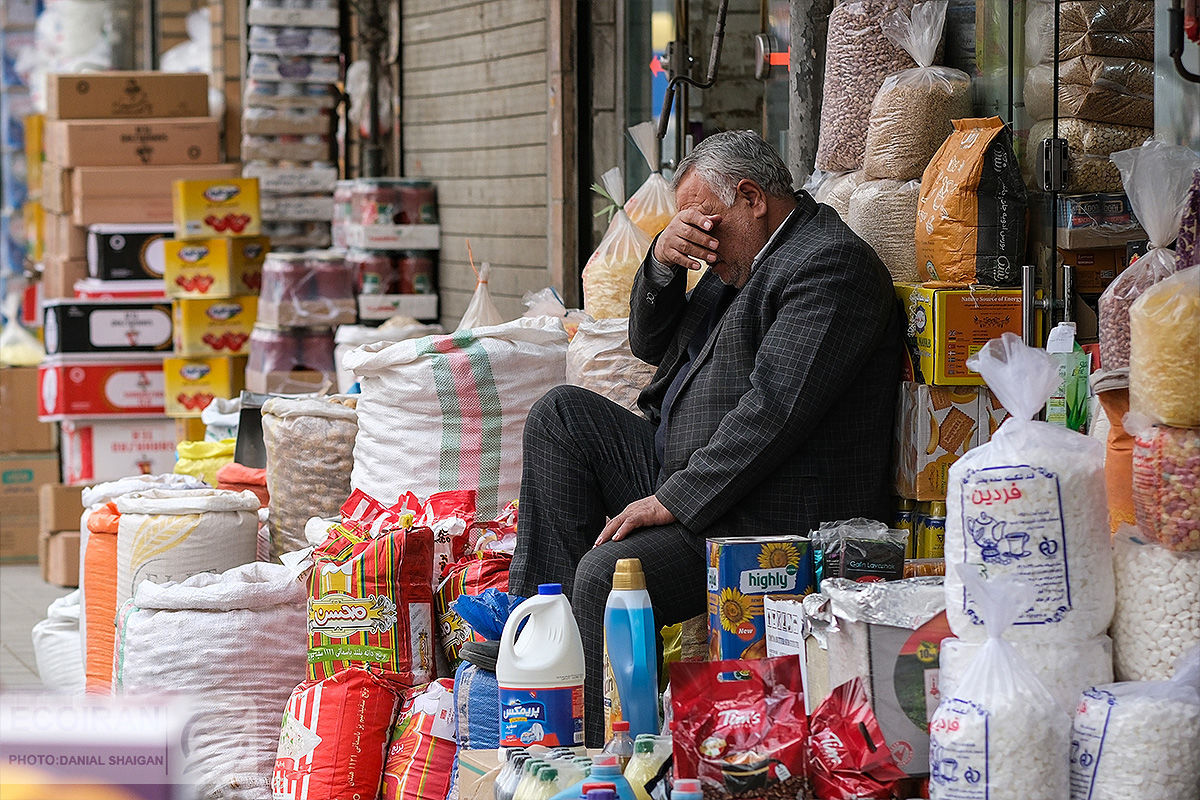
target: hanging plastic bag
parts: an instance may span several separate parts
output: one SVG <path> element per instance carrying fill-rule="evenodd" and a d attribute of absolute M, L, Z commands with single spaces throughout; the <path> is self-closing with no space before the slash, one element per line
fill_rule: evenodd
<path fill-rule="evenodd" d="M 632 222 L 649 237 L 657 236 L 672 219 L 677 210 L 673 193 L 668 182 L 661 173 L 660 146 L 653 122 L 643 122 L 628 129 L 629 135 L 649 166 L 651 173 L 645 182 L 625 203 L 625 210 Z"/>
<path fill-rule="evenodd" d="M 1044 350 L 1027 347 L 1019 337 L 1009 333 L 992 340 L 966 362 L 981 374 L 1010 415 L 989 442 L 969 451 L 949 469 L 945 550 L 947 564 L 946 589 L 948 622 L 956 635 L 967 641 L 983 641 L 987 610 L 974 602 L 951 564 L 959 563 L 991 578 L 1007 574 L 1038 585 L 1036 601 L 1021 609 L 1009 638 L 1018 642 L 1079 641 L 1103 634 L 1113 613 L 1113 571 L 1105 495 L 1103 447 L 1093 439 L 1058 425 L 1033 420 L 1059 383 L 1057 364 Z"/>
<path fill-rule="evenodd" d="M 864 171 L 872 177 L 900 180 L 919 179 L 929 162 L 953 129 L 952 120 L 971 116 L 971 80 L 967 73 L 948 67 L 932 66 L 944 26 L 948 0 L 932 0 L 914 5 L 910 16 L 902 11 L 895 11 L 883 18 L 881 26 L 885 36 L 912 56 L 918 67 L 891 74 L 885 79 L 874 98 L 868 123 L 863 164 Z"/>
<path fill-rule="evenodd" d="M 1151 249 L 1117 277 L 1102 294 L 1099 303 L 1101 364 L 1106 370 L 1129 366 L 1130 349 L 1129 310 L 1134 301 L 1152 285 L 1175 272 L 1175 254 L 1167 249 L 1179 232 L 1193 172 L 1200 164 L 1200 157 L 1185 147 L 1152 140 L 1139 147 L 1112 153 L 1111 160 L 1118 168 L 1135 215 L 1146 231 Z"/>
<path fill-rule="evenodd" d="M 1174 274 L 1145 291 L 1129 308 L 1130 344 L 1130 405 L 1132 410 L 1146 415 L 1156 422 L 1179 427 L 1200 427 L 1200 265 Z"/>
<path fill-rule="evenodd" d="M 1072 729 L 1070 772 L 1070 800 L 1175 800 L 1200 796 L 1200 647 L 1190 649 L 1177 663 L 1174 677 L 1167 681 L 1114 683 L 1095 687 L 1084 692 L 1079 700 Z"/>
<path fill-rule="evenodd" d="M 583 269 L 584 310 L 595 319 L 628 317 L 630 310 L 629 301 L 635 275 L 651 245 L 651 239 L 634 224 L 624 209 L 624 188 L 620 168 L 612 168 L 601 176 L 605 195 L 612 203 L 615 213 L 603 238 Z"/>
<path fill-rule="evenodd" d="M 986 620 L 987 639 L 964 674 L 953 696 L 944 696 L 930 723 L 930 800 L 1059 800 L 1067 796 L 1070 719 L 1004 636 L 1019 619 L 1036 594 L 1033 585 L 1009 577 L 990 577 L 986 583 L 969 568 L 958 567 L 955 572 Z"/>
<path fill-rule="evenodd" d="M 488 281 L 491 267 L 487 261 L 480 266 L 477 276 L 477 284 L 471 300 L 458 326 L 456 331 L 499 325 L 503 323 L 504 319 L 496 307 L 491 297 L 488 287 Z"/>

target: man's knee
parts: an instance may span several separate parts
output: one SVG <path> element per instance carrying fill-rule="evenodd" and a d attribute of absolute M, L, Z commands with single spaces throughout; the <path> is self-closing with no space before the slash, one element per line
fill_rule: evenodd
<path fill-rule="evenodd" d="M 617 548 L 603 546 L 590 549 L 579 562 L 574 581 L 572 603 L 595 602 L 604 603 L 612 586 L 612 578 L 617 560 L 623 556 L 616 552 Z"/>
<path fill-rule="evenodd" d="M 546 434 L 553 431 L 569 433 L 569 428 L 564 410 L 580 401 L 581 394 L 588 391 L 578 386 L 564 384 L 551 388 L 532 405 L 526 422 L 525 431 L 526 440 L 544 438 Z"/>

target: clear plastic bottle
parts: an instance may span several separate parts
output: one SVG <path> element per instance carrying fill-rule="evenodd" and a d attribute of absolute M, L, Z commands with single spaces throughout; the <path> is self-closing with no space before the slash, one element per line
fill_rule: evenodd
<path fill-rule="evenodd" d="M 532 757 L 522 748 L 506 750 L 505 762 L 498 775 L 493 790 L 495 800 L 513 800 L 513 792 L 516 782 L 523 771 L 524 764 Z"/>
<path fill-rule="evenodd" d="M 559 777 L 559 771 L 552 766 L 547 766 L 538 773 L 538 783 L 531 789 L 530 800 L 549 800 L 560 790 Z"/>
<path fill-rule="evenodd" d="M 634 754 L 623 774 L 629 782 L 638 800 L 651 800 L 645 789 L 645 785 L 655 778 L 670 752 L 670 738 L 644 734 L 638 736 L 634 744 Z"/>
<path fill-rule="evenodd" d="M 703 796 L 700 780 L 694 779 L 679 779 L 674 782 L 671 796 L 671 800 L 702 800 Z"/>
<path fill-rule="evenodd" d="M 620 768 L 624 772 L 634 754 L 634 742 L 629 733 L 630 723 L 626 721 L 614 721 L 612 725 L 612 735 L 603 748 L 603 753 L 617 755 Z"/>
<path fill-rule="evenodd" d="M 532 793 L 538 782 L 538 774 L 549 765 L 546 761 L 534 758 L 526 762 L 520 779 L 513 792 L 513 800 L 532 800 Z"/>

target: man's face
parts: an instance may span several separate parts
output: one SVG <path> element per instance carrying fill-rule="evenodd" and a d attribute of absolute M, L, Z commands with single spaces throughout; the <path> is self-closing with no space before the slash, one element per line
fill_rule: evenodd
<path fill-rule="evenodd" d="M 707 215 L 720 215 L 720 219 L 709 233 L 718 241 L 718 260 L 709 266 L 725 284 L 739 288 L 743 287 L 749 279 L 754 258 L 766 243 L 767 237 L 764 215 L 756 213 L 752 202 L 739 189 L 732 206 L 725 206 L 704 180 L 693 171 L 685 176 L 676 189 L 676 201 L 678 209 L 693 208 Z"/>

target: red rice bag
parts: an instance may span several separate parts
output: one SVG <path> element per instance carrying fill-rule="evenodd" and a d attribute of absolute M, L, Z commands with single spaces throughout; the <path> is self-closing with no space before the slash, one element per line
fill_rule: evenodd
<path fill-rule="evenodd" d="M 275 800 L 354 800 L 377 797 L 385 762 L 388 738 L 399 700 L 393 688 L 368 670 L 352 667 L 320 681 L 301 683 L 292 693 L 284 713 L 279 748 L 272 777 L 272 792 Z"/>
<path fill-rule="evenodd" d="M 507 593 L 511 556 L 504 553 L 483 552 L 463 559 L 450 566 L 445 577 L 439 586 L 435 597 L 439 630 L 441 642 L 451 668 L 455 670 L 460 662 L 459 651 L 462 645 L 469 641 L 482 642 L 483 638 L 475 633 L 467 622 L 451 609 L 451 603 L 461 596 L 478 596 L 491 587 Z"/>
<path fill-rule="evenodd" d="M 799 659 L 795 655 L 767 659 L 706 662 L 677 662 L 671 665 L 671 687 L 676 725 L 673 743 L 675 778 L 699 778 L 706 796 L 738 798 L 742 800 L 806 796 L 808 729 Z"/>
<path fill-rule="evenodd" d="M 448 568 L 466 554 L 469 530 L 475 525 L 476 492 L 472 490 L 452 490 L 432 494 L 425 503 L 419 523 L 433 531 L 434 543 L 433 587 L 437 586 L 445 575 Z"/>
<path fill-rule="evenodd" d="M 383 800 L 445 800 L 449 790 L 456 751 L 456 722 L 452 679 L 442 679 L 410 690 L 405 695 L 392 735 L 383 777 Z"/>
<path fill-rule="evenodd" d="M 823 800 L 857 800 L 861 798 L 894 798 L 897 782 L 907 778 L 906 773 L 897 766 L 868 700 L 861 678 L 855 678 L 834 689 L 815 711 L 810 722 L 811 727 L 809 761 L 815 794 Z"/>

